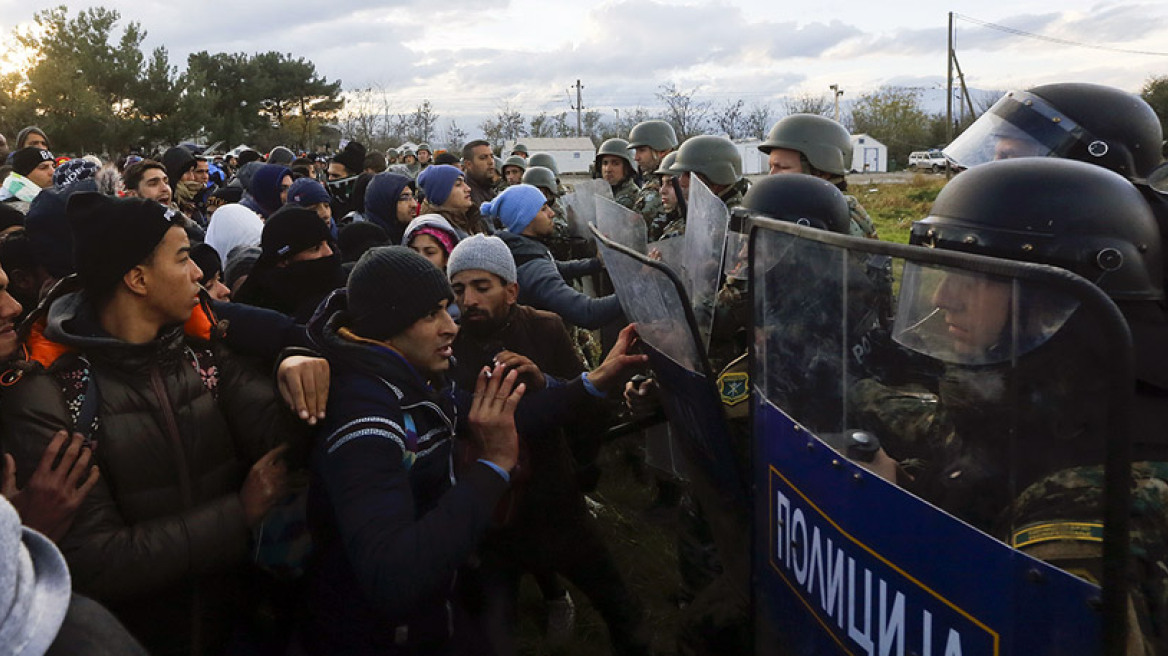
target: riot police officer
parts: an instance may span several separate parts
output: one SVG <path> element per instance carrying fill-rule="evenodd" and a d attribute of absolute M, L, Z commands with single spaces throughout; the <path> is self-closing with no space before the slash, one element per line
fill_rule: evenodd
<path fill-rule="evenodd" d="M 757 148 L 768 156 L 769 171 L 771 175 L 797 172 L 812 175 L 829 181 L 843 192 L 847 191 L 846 174 L 850 168 L 853 151 L 849 133 L 841 124 L 826 117 L 810 114 L 792 114 L 778 121 L 771 129 L 765 141 Z M 847 198 L 853 222 L 851 235 L 877 238 L 875 226 L 866 212 L 855 197 L 848 194 Z"/>
<path fill-rule="evenodd" d="M 948 273 L 933 281 L 906 266 L 893 333 L 900 344 L 946 362 L 928 418 L 896 401 L 864 381 L 851 394 L 867 419 L 877 419 L 885 446 L 894 457 L 921 456 L 935 464 L 916 476 L 921 495 L 1032 555 L 1097 581 L 1103 562 L 1095 530 L 1058 531 L 1059 526 L 1101 527 L 1103 462 L 1107 421 L 1100 408 L 1108 393 L 1106 372 L 1113 356 L 1076 307 L 1049 290 L 1037 290 L 992 276 Z M 1138 367 L 1154 367 L 1165 343 L 1160 235 L 1154 217 L 1138 191 L 1117 173 L 1075 161 L 1032 158 L 988 163 L 961 173 L 943 189 L 928 217 L 912 226 L 912 244 L 1047 264 L 1072 271 L 1098 286 L 1121 310 L 1135 339 L 1138 384 L 1129 417 L 1133 449 L 1131 533 L 1132 604 L 1140 626 L 1131 633 L 1151 652 L 1162 653 L 1168 632 L 1168 461 L 1168 393 Z M 1009 390 L 1026 411 L 1011 425 L 1003 390 Z M 1024 529 L 1038 525 L 1059 539 L 1026 539 Z M 1025 435 L 1025 448 L 1010 447 L 1006 435 Z"/>

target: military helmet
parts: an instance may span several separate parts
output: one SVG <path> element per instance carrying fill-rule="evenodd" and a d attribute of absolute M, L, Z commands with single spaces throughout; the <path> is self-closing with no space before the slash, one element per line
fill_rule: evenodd
<path fill-rule="evenodd" d="M 1137 95 L 1102 85 L 1082 83 L 1060 83 L 1035 87 L 1027 91 L 1011 91 L 1006 94 L 945 149 L 945 153 L 959 165 L 968 168 L 991 160 L 1029 156 L 1059 157 L 1087 162 L 1112 170 L 1135 182 L 1142 183 L 1161 162 L 1163 138 L 1161 126 L 1153 109 Z"/>
<path fill-rule="evenodd" d="M 417 145 L 416 151 L 419 153 L 423 151 L 430 152 L 432 155 L 432 150 L 429 144 L 425 143 Z"/>
<path fill-rule="evenodd" d="M 639 123 L 633 127 L 629 134 L 628 145 L 631 150 L 641 146 L 647 146 L 655 151 L 668 151 L 677 148 L 678 140 L 674 128 L 668 122 L 661 120 L 650 120 Z"/>
<path fill-rule="evenodd" d="M 617 138 L 612 138 L 603 142 L 597 152 L 595 160 L 597 171 L 599 171 L 602 156 L 615 156 L 620 158 L 627 162 L 631 170 L 635 172 L 636 168 L 635 162 L 629 151 L 629 143 L 623 139 Z"/>
<path fill-rule="evenodd" d="M 667 169 L 663 166 L 658 168 L 666 175 L 679 175 L 686 172 L 699 173 L 705 176 L 712 184 L 725 185 L 732 185 L 742 178 L 742 161 L 738 148 L 727 138 L 718 136 L 702 135 L 685 140 L 677 151 L 677 156 L 672 165 Z"/>
<path fill-rule="evenodd" d="M 498 156 L 494 156 L 494 168 L 496 172 L 500 175 L 502 175 L 503 159 Z"/>
<path fill-rule="evenodd" d="M 1087 278 L 1115 300 L 1158 300 L 1163 298 L 1163 269 L 1160 238 L 1155 218 L 1138 190 L 1119 174 L 1078 161 L 1050 158 L 1027 158 L 989 162 L 959 174 L 941 190 L 927 218 L 913 224 L 909 243 L 1056 266 Z"/>
<path fill-rule="evenodd" d="M 557 178 L 554 172 L 547 168 L 540 166 L 531 166 L 527 168 L 522 177 L 522 183 L 540 188 L 550 193 L 554 196 L 559 196 L 559 187 Z"/>
<path fill-rule="evenodd" d="M 849 234 L 851 223 L 850 208 L 842 192 L 832 183 L 814 176 L 802 174 L 766 176 L 756 182 L 743 197 L 742 205 L 734 210 L 735 214 L 743 217 L 760 216 L 812 227 L 842 234 Z"/>
<path fill-rule="evenodd" d="M 503 161 L 502 168 L 504 169 L 509 166 L 514 166 L 519 168 L 522 170 L 526 170 L 528 165 L 527 161 L 522 156 L 513 155 L 508 157 Z"/>
<path fill-rule="evenodd" d="M 399 152 L 399 153 L 402 158 L 407 157 L 415 157 L 416 160 L 416 154 L 414 150 L 407 147 L 403 147 Z"/>
<path fill-rule="evenodd" d="M 837 122 L 827 117 L 811 114 L 793 114 L 783 118 L 772 127 L 765 140 L 757 149 L 768 155 L 776 147 L 800 152 L 814 168 L 827 173 L 838 175 L 845 175 L 849 169 L 853 150 L 849 132 Z"/>
<path fill-rule="evenodd" d="M 521 152 L 525 154 L 530 153 L 526 145 L 518 141 L 512 148 L 512 155 Z"/>
<path fill-rule="evenodd" d="M 668 170 L 675 164 L 677 157 L 677 151 L 674 151 L 667 154 L 661 161 L 658 167 L 659 168 L 650 174 L 659 178 L 668 175 L 675 175 Z"/>
<path fill-rule="evenodd" d="M 558 177 L 559 173 L 558 166 L 554 159 L 550 154 L 544 153 L 536 153 L 530 155 L 527 161 L 528 167 L 543 167 L 549 169 Z"/>

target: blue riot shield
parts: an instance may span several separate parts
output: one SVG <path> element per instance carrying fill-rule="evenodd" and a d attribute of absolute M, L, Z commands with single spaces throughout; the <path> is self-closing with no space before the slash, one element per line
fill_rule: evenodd
<path fill-rule="evenodd" d="M 728 570 L 741 570 L 740 580 L 746 585 L 748 567 L 749 493 L 746 480 L 747 445 L 743 442 L 736 447 L 728 427 L 720 399 L 711 376 L 702 337 L 694 319 L 694 312 L 681 281 L 670 267 L 619 245 L 594 230 L 602 257 L 628 319 L 635 324 L 661 392 L 661 398 L 673 437 L 685 460 L 685 475 L 706 511 L 724 567 Z"/>
<path fill-rule="evenodd" d="M 750 271 L 753 306 L 753 573 L 756 653 L 761 654 L 1124 654 L 1129 457 L 1124 423 L 1132 386 L 1130 334 L 1115 305 L 1088 281 L 1060 269 L 836 235 L 788 223 L 754 219 L 750 233 Z M 885 303 L 888 290 L 864 264 L 874 255 L 893 258 L 895 303 Z M 874 435 L 884 450 L 868 449 Z"/>

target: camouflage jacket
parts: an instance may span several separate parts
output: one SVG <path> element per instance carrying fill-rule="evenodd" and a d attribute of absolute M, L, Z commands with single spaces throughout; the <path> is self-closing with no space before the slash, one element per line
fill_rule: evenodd
<path fill-rule="evenodd" d="M 635 205 L 640 189 L 631 178 L 612 188 L 614 201 L 623 206 L 630 209 L 635 209 Z"/>
<path fill-rule="evenodd" d="M 660 192 L 660 180 L 651 176 L 643 186 L 634 203 L 633 209 L 642 215 L 647 227 L 652 227 L 655 222 L 666 214 Z"/>
<path fill-rule="evenodd" d="M 848 195 L 844 195 L 848 203 L 852 223 L 850 229 L 850 234 L 854 236 L 865 237 L 874 239 L 878 239 L 877 231 L 875 226 L 865 209 L 854 196 Z"/>

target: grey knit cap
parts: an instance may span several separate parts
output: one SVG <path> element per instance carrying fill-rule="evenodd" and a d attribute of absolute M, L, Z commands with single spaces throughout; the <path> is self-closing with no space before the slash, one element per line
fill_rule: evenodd
<path fill-rule="evenodd" d="M 517 282 L 517 270 L 511 251 L 500 237 L 477 234 L 460 241 L 447 260 L 447 274 L 452 280 L 455 274 L 465 270 L 482 270 L 497 275 L 506 283 Z"/>
<path fill-rule="evenodd" d="M 22 527 L 19 516 L 8 500 L 0 496 L 0 647 L 5 654 L 26 655 L 43 654 L 53 642 L 67 612 L 71 595 L 71 581 L 64 558 L 53 543 L 36 531 Z"/>

